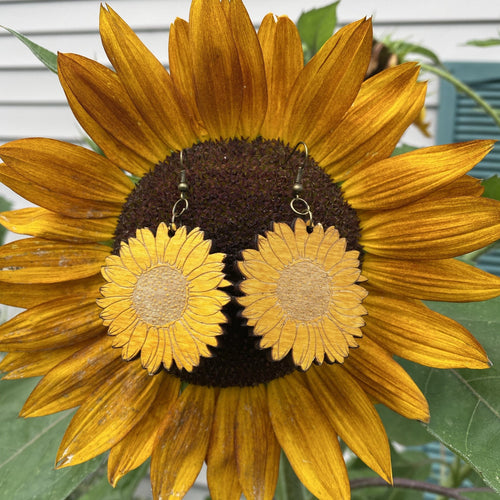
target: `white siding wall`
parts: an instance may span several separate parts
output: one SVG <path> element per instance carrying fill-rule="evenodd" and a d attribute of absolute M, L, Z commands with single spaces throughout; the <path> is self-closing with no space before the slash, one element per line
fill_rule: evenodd
<path fill-rule="evenodd" d="M 342 0 L 339 9 L 339 23 L 345 23 L 367 15 L 374 15 L 374 35 L 380 38 L 387 34 L 427 46 L 435 50 L 443 60 L 500 60 L 500 48 L 463 47 L 463 43 L 469 39 L 494 37 L 500 28 L 500 2 L 496 0 L 477 0 L 472 4 L 467 0 L 422 0 L 418 2 L 383 0 Z M 0 32 L 0 143 L 20 137 L 41 135 L 80 142 L 82 135 L 67 106 L 55 75 L 45 70 L 26 47 L 6 32 Z M 53 1 L 0 1 L 0 25 L 8 26 L 27 35 L 34 41 L 54 51 L 75 52 L 83 54 L 103 62 L 107 61 L 99 40 L 97 28 L 100 0 Z M 162 61 L 167 63 L 168 28 L 176 16 L 187 18 L 189 9 L 189 0 L 116 0 L 109 3 L 135 28 L 141 37 Z M 246 2 L 255 24 L 269 11 L 288 15 L 295 21 L 307 3 L 294 0 L 254 0 Z M 435 122 L 433 112 L 437 98 L 437 87 L 431 83 L 428 98 L 431 121 Z M 329 0 L 315 0 L 307 4 L 307 8 L 329 4 Z M 428 144 L 415 134 L 410 137 L 422 145 Z"/>
<path fill-rule="evenodd" d="M 442 60 L 479 61 L 500 61 L 500 48 L 463 47 L 464 42 L 471 39 L 495 37 L 500 29 L 500 0 L 422 0 L 418 2 L 402 0 L 343 0 L 338 9 L 339 23 L 344 24 L 362 17 L 373 15 L 375 37 L 380 38 L 386 35 L 424 45 L 434 50 Z M 83 135 L 67 106 L 56 76 L 44 68 L 25 46 L 6 32 L 0 32 L 0 143 L 27 136 L 46 136 L 80 143 Z M 37 43 L 53 51 L 76 52 L 106 63 L 106 58 L 99 41 L 98 26 L 99 0 L 19 1 L 0 0 L 0 24 L 21 32 Z M 190 0 L 110 0 L 110 5 L 136 30 L 143 40 L 163 62 L 167 65 L 168 28 L 176 17 L 188 18 Z M 296 21 L 302 10 L 329 4 L 331 0 L 314 0 L 310 2 L 294 0 L 247 0 L 246 4 L 256 26 L 266 13 L 285 14 Z M 438 89 L 436 80 L 431 77 L 427 103 L 429 110 L 428 117 L 434 130 Z M 422 146 L 432 144 L 432 140 L 426 139 L 412 127 L 404 138 L 407 143 Z M 27 205 L 18 197 L 4 188 L 0 192 L 13 200 L 16 208 Z M 206 490 L 200 489 L 192 492 L 191 500 L 204 498 Z"/>

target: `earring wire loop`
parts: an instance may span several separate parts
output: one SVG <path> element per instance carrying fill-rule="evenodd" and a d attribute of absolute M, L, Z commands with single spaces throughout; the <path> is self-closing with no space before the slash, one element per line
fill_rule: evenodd
<path fill-rule="evenodd" d="M 179 157 L 181 167 L 180 174 L 180 181 L 178 185 L 178 189 L 180 193 L 180 197 L 174 204 L 172 210 L 172 214 L 171 221 L 169 225 L 169 231 L 174 233 L 177 227 L 176 223 L 176 219 L 182 216 L 189 207 L 188 199 L 186 194 L 188 190 L 188 185 L 186 179 L 186 170 L 184 164 L 184 150 L 180 150 Z"/>
<path fill-rule="evenodd" d="M 294 196 L 289 204 L 294 213 L 302 217 L 308 217 L 307 226 L 312 229 L 314 227 L 312 211 L 308 203 L 299 195 L 303 190 L 302 179 L 305 167 L 307 164 L 309 155 L 307 146 L 303 141 L 299 141 L 295 146 L 285 162 L 285 165 L 300 145 L 304 146 L 305 154 L 305 159 L 304 164 L 298 167 L 297 175 L 292 190 Z"/>

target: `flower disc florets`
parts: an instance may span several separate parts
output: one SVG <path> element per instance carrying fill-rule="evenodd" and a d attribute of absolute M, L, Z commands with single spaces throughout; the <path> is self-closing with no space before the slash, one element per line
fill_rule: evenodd
<path fill-rule="evenodd" d="M 240 282 L 242 277 L 235 264 L 244 249 L 257 249 L 257 237 L 271 228 L 273 222 L 281 222 L 292 225 L 297 216 L 290 207 L 293 186 L 298 168 L 304 167 L 303 183 L 304 189 L 303 196 L 311 207 L 315 220 L 322 223 L 324 227 L 335 226 L 341 237 L 346 239 L 347 249 L 361 251 L 359 243 L 359 223 L 355 212 L 342 197 L 341 191 L 312 159 L 279 141 L 258 139 L 251 141 L 233 139 L 226 141 L 206 141 L 183 151 L 182 166 L 177 152 L 158 165 L 140 180 L 125 204 L 117 226 L 114 253 L 118 255 L 121 244 L 135 236 L 137 229 L 148 228 L 154 233 L 161 223 L 170 220 L 172 208 L 179 196 L 178 187 L 181 169 L 185 168 L 188 187 L 189 208 L 179 221 L 189 228 L 200 227 L 212 242 L 212 251 L 226 254 L 224 273 L 233 284 Z M 189 373 L 172 367 L 169 371 L 192 383 L 219 387 L 256 385 L 292 372 L 296 367 L 290 355 L 279 361 L 272 360 L 268 349 L 260 349 L 252 327 L 248 327 L 235 300 L 222 309 L 228 318 L 216 347 L 210 347 L 212 358 L 201 358 L 200 364 Z M 235 286 L 227 292 L 234 296 L 240 294 Z"/>

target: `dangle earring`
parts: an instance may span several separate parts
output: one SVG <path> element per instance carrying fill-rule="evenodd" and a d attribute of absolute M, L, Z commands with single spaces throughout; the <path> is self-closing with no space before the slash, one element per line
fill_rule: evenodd
<path fill-rule="evenodd" d="M 169 234 L 172 237 L 177 229 L 177 226 L 175 220 L 183 215 L 189 206 L 187 197 L 188 185 L 186 181 L 186 172 L 183 159 L 184 153 L 181 149 L 179 156 L 181 167 L 180 177 L 180 181 L 178 185 L 178 189 L 180 193 L 180 197 L 174 204 L 172 210 L 172 214 L 171 221 L 168 226 Z"/>
<path fill-rule="evenodd" d="M 346 251 L 346 241 L 333 225 L 324 230 L 322 224 L 314 223 L 311 207 L 302 196 L 303 188 L 302 179 L 305 167 L 308 162 L 308 149 L 304 142 L 300 142 L 294 148 L 286 162 L 301 144 L 305 150 L 305 162 L 299 169 L 292 189 L 293 197 L 290 203 L 291 210 L 299 216 L 292 227 L 286 223 L 274 221 L 272 230 L 258 236 L 258 249 L 247 249 L 242 252 L 242 260 L 237 263 L 244 278 L 240 285 L 242 296 L 237 299 L 243 307 L 242 314 L 255 335 L 260 337 L 260 348 L 270 348 L 270 355 L 273 361 L 283 360 L 289 353 L 294 364 L 304 370 L 308 369 L 312 363 L 341 362 L 346 358 L 350 347 L 357 347 L 356 337 L 360 337 L 366 311 L 361 302 L 368 293 L 356 283 L 362 281 L 358 251 Z"/>
<path fill-rule="evenodd" d="M 209 346 L 217 346 L 217 338 L 222 332 L 221 324 L 227 321 L 221 309 L 231 298 L 219 288 L 230 285 L 223 272 L 225 253 L 210 253 L 211 241 L 204 239 L 204 233 L 198 227 L 188 231 L 179 221 L 188 208 L 186 173 L 184 162 L 184 152 L 179 153 L 181 168 L 179 187 L 180 196 L 173 206 L 170 223 L 160 222 L 155 233 L 149 228 L 137 229 L 136 236 L 121 244 L 119 255 L 109 255 L 101 272 L 107 282 L 101 289 L 102 297 L 97 302 L 102 309 L 101 317 L 112 338 L 112 346 L 122 348 L 122 358 L 129 361 L 140 355 L 142 366 L 152 375 L 162 367 L 168 370 L 175 363 L 178 369 L 190 370 L 199 365 L 201 357 L 211 357 Z"/>
<path fill-rule="evenodd" d="M 302 180 L 303 172 L 309 157 L 307 145 L 303 142 L 299 142 L 294 148 L 285 162 L 285 164 L 301 144 L 304 148 L 305 152 L 305 158 L 304 165 L 299 166 L 295 182 L 292 189 L 293 193 L 293 197 L 290 203 L 290 206 L 294 213 L 302 217 L 307 217 L 306 225 L 308 233 L 313 233 L 314 227 L 312 212 L 308 203 L 301 196 L 303 189 Z"/>

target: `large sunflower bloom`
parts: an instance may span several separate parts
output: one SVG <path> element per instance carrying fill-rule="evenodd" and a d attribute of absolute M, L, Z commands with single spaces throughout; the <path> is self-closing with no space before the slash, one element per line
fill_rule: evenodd
<path fill-rule="evenodd" d="M 382 403 L 405 417 L 426 421 L 429 417 L 426 399 L 392 355 L 434 367 L 487 368 L 489 363 L 484 350 L 468 331 L 454 321 L 428 309 L 421 300 L 474 301 L 500 296 L 500 280 L 453 258 L 496 241 L 500 233 L 500 203 L 480 197 L 483 188 L 466 173 L 492 149 L 490 140 L 428 148 L 389 158 L 402 133 L 417 117 L 423 105 L 425 84 L 417 82 L 418 67 L 410 63 L 390 68 L 363 82 L 372 47 L 371 23 L 365 19 L 343 27 L 305 67 L 297 27 L 286 17 L 265 16 L 257 35 L 241 0 L 193 0 L 188 23 L 179 19 L 171 26 L 169 45 L 170 74 L 112 9 L 101 7 L 100 30 L 103 44 L 114 70 L 76 54 L 58 54 L 59 78 L 77 120 L 105 155 L 77 146 L 42 138 L 19 140 L 0 147 L 0 180 L 39 207 L 2 213 L 1 220 L 8 229 L 31 236 L 0 248 L 1 302 L 27 309 L 0 328 L 0 350 L 9 352 L 0 365 L 10 379 L 43 375 L 20 413 L 30 418 L 79 406 L 59 446 L 57 467 L 78 464 L 109 450 L 108 473 L 112 484 L 150 457 L 154 498 L 182 497 L 192 485 L 206 460 L 209 490 L 213 499 L 273 498 L 282 449 L 304 485 L 318 498 L 349 498 L 349 482 L 338 438 L 384 479 L 392 481 L 388 440 L 373 403 Z M 303 194 L 319 224 L 310 233 L 289 207 L 295 173 L 306 163 Z M 191 238 L 183 226 L 172 236 L 165 227 L 178 196 L 180 168 L 187 170 L 189 208 L 180 220 L 189 230 L 200 228 Z M 299 306 L 283 285 L 291 275 L 301 298 Z M 170 302 L 158 291 L 170 289 L 173 275 L 177 284 Z M 179 259 L 172 246 L 178 235 L 186 254 Z M 301 141 L 308 146 L 309 157 L 294 147 Z M 226 254 L 223 278 L 220 254 Z M 264 294 L 263 309 L 254 305 Z"/>

